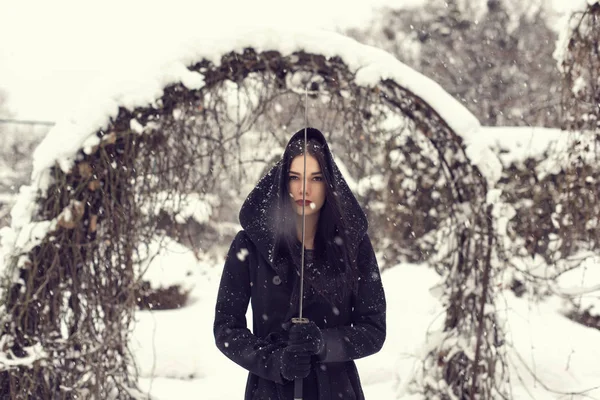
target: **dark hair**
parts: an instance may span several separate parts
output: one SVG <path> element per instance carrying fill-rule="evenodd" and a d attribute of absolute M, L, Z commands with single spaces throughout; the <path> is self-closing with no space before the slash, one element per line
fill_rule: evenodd
<path fill-rule="evenodd" d="M 327 160 L 323 146 L 320 142 L 310 138 L 307 142 L 307 152 L 317 160 L 323 176 L 325 185 L 325 200 L 320 212 L 315 239 L 314 258 L 319 267 L 326 269 L 318 274 L 321 279 L 307 279 L 307 283 L 329 301 L 342 299 L 352 291 L 356 293 L 358 272 L 356 261 L 352 256 L 352 250 L 347 228 L 347 224 L 344 219 L 336 188 L 333 167 Z M 281 177 L 279 198 L 281 203 L 278 208 L 281 212 L 276 231 L 277 252 L 287 253 L 297 267 L 300 267 L 301 259 L 300 251 L 301 247 L 296 237 L 296 220 L 292 216 L 291 199 L 289 195 L 288 178 L 292 160 L 304 153 L 304 140 L 299 140 L 290 144 L 284 156 Z"/>

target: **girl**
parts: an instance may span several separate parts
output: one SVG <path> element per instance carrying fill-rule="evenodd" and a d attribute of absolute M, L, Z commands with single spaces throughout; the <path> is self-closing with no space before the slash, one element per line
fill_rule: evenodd
<path fill-rule="evenodd" d="M 292 136 L 280 161 L 262 178 L 243 204 L 239 217 L 243 230 L 237 234 L 228 253 L 221 279 L 215 311 L 214 332 L 217 347 L 230 359 L 249 371 L 245 400 L 292 400 L 294 380 L 303 379 L 303 400 L 365 399 L 354 360 L 378 352 L 386 339 L 386 303 L 378 266 L 368 234 L 366 216 L 346 183 L 334 161 L 323 134 L 315 128 L 307 128 L 306 173 L 304 177 L 304 128 Z M 311 322 L 300 324 L 290 323 L 299 312 L 302 250 L 304 253 L 303 315 Z M 250 299 L 252 303 L 253 329 L 248 330 L 245 316 Z M 302 228 L 303 210 L 305 220 L 304 249 L 302 249 Z"/>

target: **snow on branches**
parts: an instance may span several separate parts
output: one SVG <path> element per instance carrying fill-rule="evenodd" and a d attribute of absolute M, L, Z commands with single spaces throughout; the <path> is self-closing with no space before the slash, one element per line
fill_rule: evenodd
<path fill-rule="evenodd" d="M 422 374 L 414 377 L 412 390 L 432 399 L 474 396 L 483 400 L 506 390 L 501 333 L 495 322 L 492 257 L 494 229 L 487 193 L 500 177 L 500 164 L 488 148 L 478 146 L 473 134 L 479 128 L 477 120 L 438 86 L 386 54 L 333 34 L 323 37 L 313 32 L 304 36 L 262 35 L 264 52 L 230 43 L 229 50 L 201 58 L 196 52 L 183 73 L 171 63 L 167 74 L 156 79 L 140 93 L 121 93 L 89 100 L 100 108 L 89 119 L 57 126 L 38 149 L 33 183 L 17 209 L 20 215 L 6 235 L 10 251 L 3 291 L 1 338 L 10 344 L 1 355 L 14 360 L 29 358 L 32 348 L 37 358 L 26 366 L 0 367 L 0 390 L 18 399 L 21 392 L 35 397 L 68 399 L 93 393 L 99 398 L 128 399 L 136 386 L 128 344 L 128 332 L 143 275 L 140 267 L 151 254 L 138 248 L 168 234 L 169 228 L 161 225 L 161 212 L 177 223 L 219 215 L 211 206 L 198 211 L 189 205 L 209 205 L 211 194 L 238 204 L 294 131 L 306 119 L 325 133 L 333 149 L 351 175 L 364 178 L 359 185 L 365 195 L 374 190 L 376 208 L 369 211 L 389 231 L 409 217 L 397 207 L 404 201 L 407 207 L 419 206 L 418 189 L 430 185 L 425 195 L 433 199 L 436 224 L 421 232 L 424 245 L 441 276 L 442 299 L 447 311 L 444 330 L 423 361 Z M 14 239 L 24 226 L 56 220 L 39 239 L 19 247 Z M 308 88 L 310 107 L 305 108 L 304 88 Z M 149 100 L 145 96 L 155 94 L 158 81 L 161 95 Z M 55 144 L 56 154 L 43 153 Z M 299 43 L 299 48 L 290 52 L 290 43 Z M 366 177 L 374 177 L 373 184 L 365 184 Z M 64 132 L 71 140 L 64 147 Z M 173 78 L 173 71 L 179 71 L 180 80 Z M 410 245 L 405 237 L 398 245 Z"/>

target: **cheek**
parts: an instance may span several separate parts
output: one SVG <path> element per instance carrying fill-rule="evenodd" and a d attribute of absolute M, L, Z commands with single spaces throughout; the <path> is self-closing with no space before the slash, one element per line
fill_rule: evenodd
<path fill-rule="evenodd" d="M 323 187 L 321 187 L 319 191 L 319 197 L 321 204 L 324 203 L 325 199 L 325 188 Z"/>

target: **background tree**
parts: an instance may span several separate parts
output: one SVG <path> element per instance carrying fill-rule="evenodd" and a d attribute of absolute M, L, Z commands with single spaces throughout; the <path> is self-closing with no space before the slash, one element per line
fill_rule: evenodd
<path fill-rule="evenodd" d="M 560 127 L 560 75 L 552 56 L 557 35 L 547 23 L 551 10 L 542 3 L 525 3 L 514 0 L 490 0 L 486 2 L 475 2 L 460 0 L 428 0 L 423 8 L 383 11 L 368 29 L 352 29 L 349 34 L 361 41 L 386 49 L 402 61 L 438 82 L 444 89 L 462 102 L 486 126 L 533 126 Z"/>
<path fill-rule="evenodd" d="M 9 224 L 9 214 L 20 186 L 28 183 L 31 171 L 31 156 L 33 151 L 48 131 L 48 127 L 44 125 L 20 124 L 13 121 L 14 115 L 8 108 L 8 95 L 0 88 L 0 118 L 6 121 L 0 121 L 0 163 L 0 228 Z"/>

